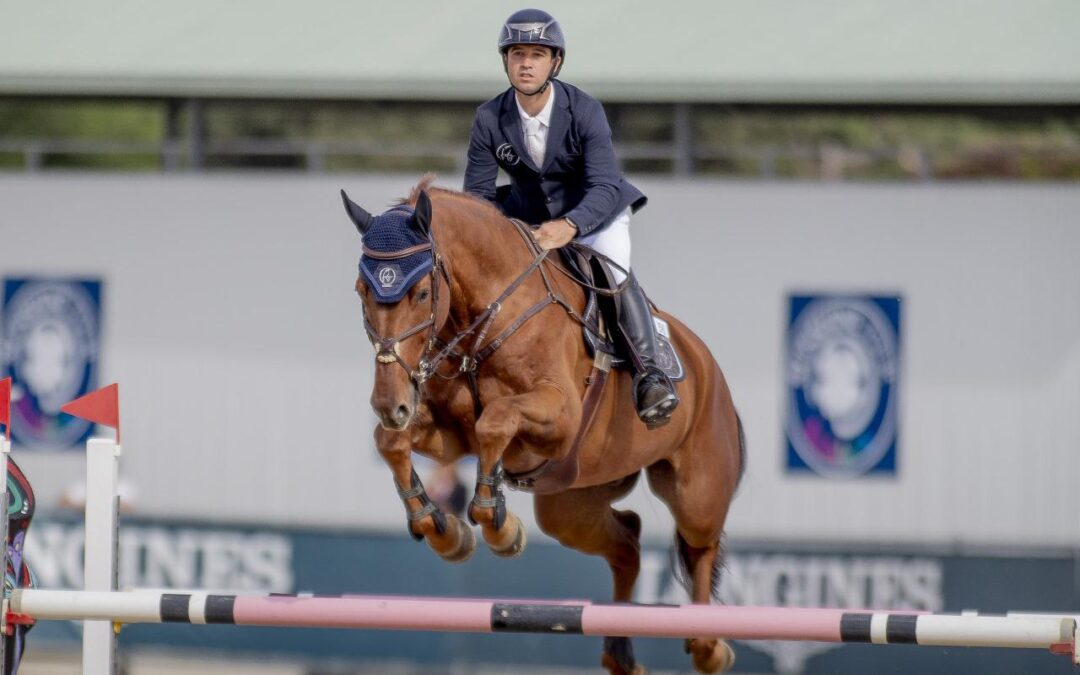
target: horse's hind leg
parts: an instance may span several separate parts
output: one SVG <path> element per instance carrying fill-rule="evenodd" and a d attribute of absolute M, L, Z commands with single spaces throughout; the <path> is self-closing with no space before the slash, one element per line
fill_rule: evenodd
<path fill-rule="evenodd" d="M 667 503 L 675 519 L 677 531 L 675 543 L 678 561 L 682 568 L 682 581 L 690 593 L 692 602 L 707 605 L 717 593 L 722 563 L 721 537 L 730 499 L 735 487 L 735 480 L 725 480 L 724 468 L 710 463 L 686 462 L 682 471 L 677 473 L 671 462 L 663 461 L 648 467 L 647 474 L 652 490 Z M 704 673 L 714 673 L 730 669 L 735 662 L 734 652 L 725 640 L 713 638 L 688 638 L 685 644 L 686 651 L 691 654 L 695 670 Z"/>
<path fill-rule="evenodd" d="M 620 602 L 630 602 L 633 597 L 633 590 L 640 568 L 640 540 L 641 520 L 633 511 L 619 511 L 611 508 L 610 504 L 628 493 L 636 482 L 638 473 L 617 482 L 606 485 L 535 497 L 535 512 L 538 523 L 542 530 L 566 546 L 589 554 L 601 556 L 608 562 L 613 578 L 613 600 Z M 603 649 L 602 666 L 612 675 L 642 675 L 646 670 L 636 663 L 629 637 L 605 637 Z"/>
<path fill-rule="evenodd" d="M 719 581 L 722 562 L 722 553 L 719 542 L 703 547 L 695 547 L 688 544 L 679 533 L 675 539 L 680 563 L 690 577 L 692 600 L 696 603 L 708 604 Z M 734 651 L 726 641 L 715 638 L 688 638 L 684 644 L 686 652 L 691 655 L 695 669 L 703 673 L 715 673 L 730 669 L 734 665 L 735 657 Z"/>

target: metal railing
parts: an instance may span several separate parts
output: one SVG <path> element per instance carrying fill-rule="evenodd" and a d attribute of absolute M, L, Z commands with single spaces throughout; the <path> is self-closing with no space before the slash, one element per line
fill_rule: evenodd
<path fill-rule="evenodd" d="M 111 159 L 136 157 L 149 158 L 144 165 L 116 162 L 118 168 L 165 172 L 257 168 L 274 168 L 311 173 L 356 170 L 380 171 L 407 162 L 425 162 L 421 167 L 463 173 L 467 147 L 462 143 L 419 142 L 415 143 L 377 143 L 372 141 L 247 139 L 201 142 L 197 146 L 185 141 L 115 141 L 68 139 L 0 139 L 0 157 L 7 155 L 15 165 L 7 169 L 35 173 L 57 167 L 80 168 L 80 162 L 72 157 Z M 767 180 L 789 178 L 832 180 L 875 178 L 924 181 L 939 178 L 938 162 L 931 153 L 917 147 L 854 149 L 830 144 L 725 148 L 695 146 L 679 142 L 632 142 L 615 144 L 623 166 L 634 172 L 676 175 L 724 175 Z M 1080 180 L 1080 148 L 1063 147 L 1041 152 L 1003 149 L 968 153 L 960 158 L 973 166 L 963 177 L 1011 178 L 1022 160 L 1041 159 L 1066 167 L 1064 179 Z M 87 168 L 108 169 L 92 162 L 82 161 Z"/>

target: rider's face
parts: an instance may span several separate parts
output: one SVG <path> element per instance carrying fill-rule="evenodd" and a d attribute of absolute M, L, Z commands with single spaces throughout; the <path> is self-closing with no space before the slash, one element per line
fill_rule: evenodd
<path fill-rule="evenodd" d="M 515 88 L 527 92 L 533 92 L 539 89 L 546 81 L 556 61 L 553 50 L 545 46 L 533 45 L 514 45 L 507 51 L 507 70 L 510 79 Z"/>

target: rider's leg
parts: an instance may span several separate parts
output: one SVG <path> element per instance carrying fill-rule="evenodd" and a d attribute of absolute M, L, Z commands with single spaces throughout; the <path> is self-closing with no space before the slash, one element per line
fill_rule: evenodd
<path fill-rule="evenodd" d="M 665 373 L 658 367 L 656 358 L 658 351 L 655 329 L 648 301 L 632 272 L 629 283 L 621 298 L 620 327 L 626 339 L 628 354 L 635 372 L 634 388 L 636 409 L 640 418 L 652 429 L 668 422 L 679 401 L 673 385 Z M 631 247 L 629 229 L 631 211 L 628 207 L 610 225 L 599 232 L 581 238 L 580 242 L 607 256 L 626 270 L 630 271 L 630 253 Z M 622 283 L 626 276 L 616 269 L 612 269 L 618 283 Z"/>

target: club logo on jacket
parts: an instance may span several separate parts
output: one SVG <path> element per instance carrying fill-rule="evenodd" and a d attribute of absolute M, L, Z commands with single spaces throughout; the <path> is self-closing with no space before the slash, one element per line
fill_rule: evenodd
<path fill-rule="evenodd" d="M 495 155 L 499 160 L 510 166 L 516 165 L 520 160 L 510 143 L 503 143 L 496 148 Z"/>

